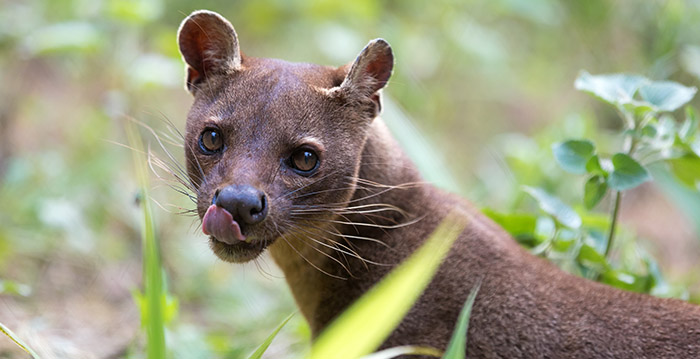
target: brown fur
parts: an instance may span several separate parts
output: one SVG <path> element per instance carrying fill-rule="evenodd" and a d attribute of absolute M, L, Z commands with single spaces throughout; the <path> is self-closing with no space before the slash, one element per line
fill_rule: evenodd
<path fill-rule="evenodd" d="M 482 281 L 470 321 L 467 353 L 470 358 L 568 357 L 581 358 L 700 358 L 700 307 L 683 302 L 621 291 L 564 273 L 553 265 L 524 251 L 509 235 L 465 201 L 421 182 L 420 175 L 392 138 L 380 118 L 375 118 L 380 108 L 378 93 L 388 80 L 394 60 L 389 45 L 381 39 L 371 42 L 351 65 L 338 68 L 247 57 L 240 52 L 234 28 L 218 14 L 202 11 L 194 13 L 184 21 L 179 34 L 180 47 L 188 67 L 187 84 L 195 99 L 187 120 L 185 149 L 189 174 L 197 189 L 200 218 L 211 203 L 214 190 L 230 184 L 248 184 L 265 192 L 270 199 L 267 219 L 244 230 L 251 243 L 227 245 L 212 239 L 212 248 L 220 258 L 233 262 L 251 260 L 267 248 L 283 272 L 296 300 L 314 335 L 412 252 L 422 243 L 449 211 L 459 208 L 470 224 L 459 237 L 431 284 L 382 347 L 413 344 L 445 349 L 465 298 L 478 281 Z M 322 159 L 318 172 L 308 178 L 290 171 L 284 160 L 301 144 L 313 147 Z M 209 125 L 221 130 L 226 148 L 220 153 L 207 155 L 198 150 L 198 135 Z"/>

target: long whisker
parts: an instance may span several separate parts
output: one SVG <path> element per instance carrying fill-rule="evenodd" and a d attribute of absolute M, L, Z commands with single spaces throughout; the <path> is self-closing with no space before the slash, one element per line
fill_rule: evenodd
<path fill-rule="evenodd" d="M 303 259 L 314 268 L 323 273 L 329 276 L 334 278 L 343 280 L 347 280 L 348 278 L 335 275 L 329 273 L 323 270 L 310 261 L 303 255 L 285 238 L 282 234 L 278 232 L 278 233 L 283 240 Z"/>
<path fill-rule="evenodd" d="M 426 215 L 422 216 L 414 219 L 413 220 L 393 225 L 384 225 L 373 223 L 358 222 L 348 221 L 343 221 L 331 219 L 313 218 L 302 218 L 297 216 L 291 217 L 298 219 L 304 219 L 308 221 L 324 222 L 345 225 L 369 227 L 388 229 L 394 229 L 403 227 L 414 224 L 423 219 Z"/>
<path fill-rule="evenodd" d="M 304 189 L 309 187 L 332 175 L 336 173 L 338 171 L 334 171 L 332 172 L 327 174 L 321 177 L 314 180 L 314 181 L 292 191 L 286 193 L 278 197 L 279 198 L 285 198 Z"/>
<path fill-rule="evenodd" d="M 366 268 L 368 268 L 366 263 L 377 265 L 382 265 L 386 266 L 387 264 L 377 262 L 366 259 L 354 250 L 343 244 L 339 242 L 326 238 L 325 239 L 331 243 L 340 247 L 345 248 L 345 250 L 341 249 L 329 244 L 325 243 L 310 236 L 305 236 L 308 238 L 322 245 L 332 249 L 341 253 L 346 254 L 350 256 L 358 259 L 363 262 Z M 297 228 L 300 230 L 310 235 L 314 234 L 302 228 Z"/>
<path fill-rule="evenodd" d="M 158 143 L 162 149 L 164 149 L 165 153 L 168 157 L 179 173 L 186 173 L 186 172 L 179 163 L 172 155 L 167 149 L 161 140 L 157 132 L 152 128 L 146 124 L 136 119 L 131 118 L 131 121 L 138 124 L 150 132 Z"/>
<path fill-rule="evenodd" d="M 348 274 L 352 277 L 354 276 L 348 267 L 344 264 L 338 259 L 326 253 L 312 245 L 302 241 L 301 242 L 334 261 L 343 267 Z M 319 244 L 341 253 L 345 253 L 345 252 L 337 248 L 323 242 L 312 237 L 307 235 L 305 237 Z"/>

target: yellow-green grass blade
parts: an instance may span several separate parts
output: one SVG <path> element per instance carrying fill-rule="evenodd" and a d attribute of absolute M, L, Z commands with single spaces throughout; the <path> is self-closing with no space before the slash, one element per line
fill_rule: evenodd
<path fill-rule="evenodd" d="M 35 359 L 40 359 L 39 355 L 35 352 L 20 339 L 17 335 L 4 325 L 0 322 L 0 331 L 8 337 L 17 345 L 26 352 L 31 355 L 31 357 Z"/>
<path fill-rule="evenodd" d="M 433 276 L 454 241 L 466 226 L 466 220 L 451 214 L 441 223 L 426 242 L 412 255 L 340 315 L 318 338 L 311 348 L 310 359 L 355 359 L 373 352 L 385 340 L 418 298 Z"/>
<path fill-rule="evenodd" d="M 413 346 L 400 346 L 387 349 L 383 350 L 361 357 L 360 359 L 389 359 L 394 358 L 401 355 L 418 355 L 429 356 L 433 357 L 438 358 L 442 355 L 441 351 L 431 347 Z"/>
<path fill-rule="evenodd" d="M 266 339 L 256 350 L 255 352 L 250 355 L 248 359 L 260 359 L 264 353 L 270 345 L 281 329 L 286 325 L 289 320 L 293 317 L 294 313 L 292 313 L 280 324 L 278 326 Z"/>
<path fill-rule="evenodd" d="M 143 252 L 144 288 L 145 306 L 141 306 L 141 315 L 142 323 L 146 329 L 146 350 L 148 359 L 155 359 L 166 358 L 164 327 L 164 301 L 165 297 L 158 244 L 156 239 L 149 193 L 149 183 L 148 168 L 145 158 L 141 138 L 131 122 L 127 122 L 126 129 L 129 142 L 132 148 L 133 159 L 141 193 L 143 214 L 142 247 Z"/>
<path fill-rule="evenodd" d="M 461 312 L 450 342 L 443 358 L 444 359 L 464 359 L 466 354 L 466 349 L 468 325 L 471 312 L 473 305 L 481 284 L 479 281 L 471 291 L 467 299 Z"/>

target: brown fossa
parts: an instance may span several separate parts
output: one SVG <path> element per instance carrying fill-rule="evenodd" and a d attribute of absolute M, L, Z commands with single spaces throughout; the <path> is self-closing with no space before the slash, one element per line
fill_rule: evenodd
<path fill-rule="evenodd" d="M 456 210 L 468 223 L 429 286 L 382 347 L 417 344 L 445 349 L 465 298 L 478 281 L 482 281 L 469 324 L 467 355 L 472 358 L 700 358 L 700 306 L 618 290 L 568 274 L 524 250 L 505 232 L 466 201 L 423 182 L 418 171 L 394 141 L 379 116 L 380 107 L 379 91 L 386 85 L 394 65 L 390 44 L 380 39 L 370 41 L 353 62 L 340 68 L 245 56 L 240 50 L 236 32 L 228 21 L 214 12 L 196 11 L 184 20 L 178 32 L 179 47 L 187 66 L 186 83 L 195 100 L 187 117 L 185 143 L 188 174 L 197 189 L 197 208 L 213 252 L 224 261 L 239 262 L 253 260 L 266 249 L 284 273 L 296 301 L 315 336 L 342 311 L 421 245 L 446 215 Z"/>

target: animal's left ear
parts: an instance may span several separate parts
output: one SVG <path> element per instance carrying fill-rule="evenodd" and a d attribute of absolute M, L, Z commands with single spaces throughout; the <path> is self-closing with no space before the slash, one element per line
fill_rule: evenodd
<path fill-rule="evenodd" d="M 389 44 L 383 39 L 376 39 L 369 42 L 367 46 L 362 50 L 352 65 L 347 75 L 340 86 L 341 90 L 347 92 L 369 97 L 376 103 L 376 114 L 380 111 L 381 107 L 379 95 L 378 91 L 386 85 L 391 75 L 394 63 L 392 50 Z"/>

